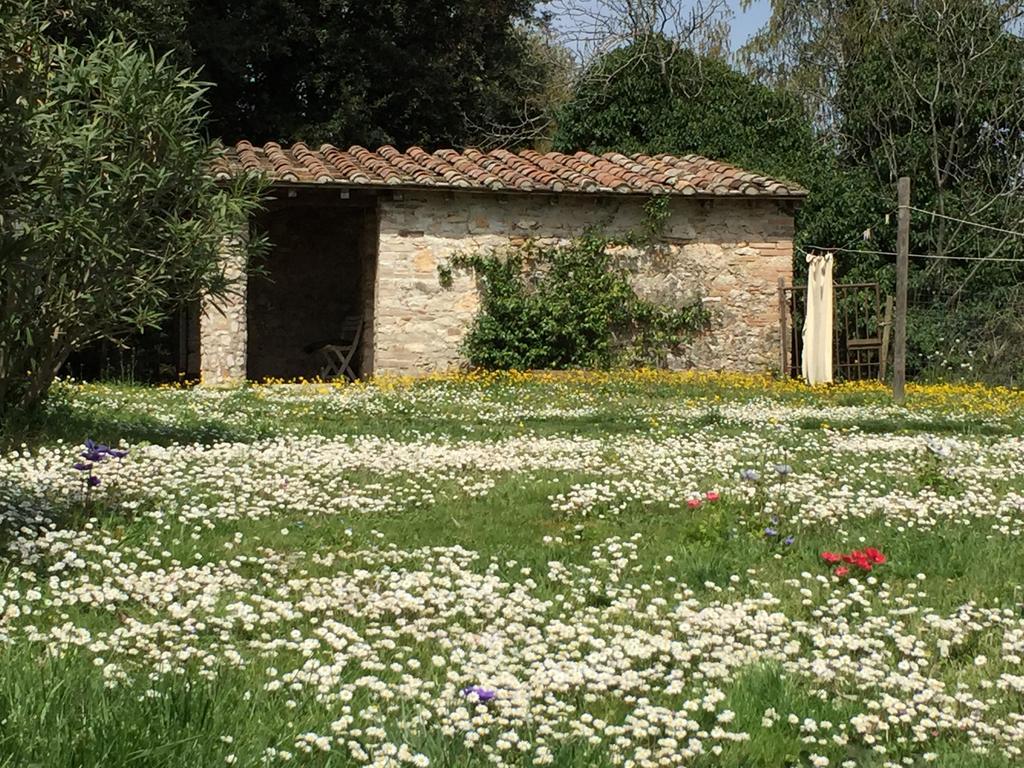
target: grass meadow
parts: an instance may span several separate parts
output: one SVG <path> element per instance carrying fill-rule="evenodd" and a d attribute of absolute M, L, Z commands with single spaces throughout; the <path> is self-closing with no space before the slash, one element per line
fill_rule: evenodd
<path fill-rule="evenodd" d="M 705 766 L 719 768 L 946 766 L 982 768 L 1018 765 L 1024 760 L 1024 393 L 971 386 L 910 387 L 906 409 L 892 405 L 885 390 L 871 383 L 815 389 L 759 376 L 648 373 L 480 374 L 348 385 L 262 385 L 233 390 L 58 384 L 41 414 L 12 433 L 0 458 L 0 767 L 257 766 Z"/>

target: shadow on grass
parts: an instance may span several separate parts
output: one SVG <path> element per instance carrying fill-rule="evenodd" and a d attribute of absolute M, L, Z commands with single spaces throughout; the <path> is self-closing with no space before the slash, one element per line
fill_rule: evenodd
<path fill-rule="evenodd" d="M 9 477 L 0 476 L 0 567 L 11 552 L 11 547 L 18 542 L 30 541 L 48 530 L 79 530 L 89 522 L 98 520 L 102 524 L 109 520 L 129 523 L 118 503 L 120 497 L 88 487 L 83 474 L 81 480 L 77 490 L 73 487 L 59 490 Z M 47 563 L 33 558 L 27 563 L 36 565 L 39 576 L 44 576 Z"/>
<path fill-rule="evenodd" d="M 227 442 L 250 442 L 285 435 L 318 435 L 328 438 L 343 436 L 375 436 L 399 439 L 428 432 L 434 436 L 454 439 L 493 440 L 516 436 L 527 431 L 540 435 L 574 434 L 599 436 L 632 433 L 647 426 L 634 419 L 627 419 L 608 413 L 585 414 L 579 417 L 526 418 L 521 421 L 502 424 L 456 412 L 379 414 L 361 413 L 335 413 L 298 408 L 269 409 L 265 402 L 241 390 L 224 399 L 216 411 L 200 414 L 193 411 L 180 411 L 174 420 L 143 411 L 96 406 L 82 408 L 54 398 L 33 413 L 0 425 L 0 452 L 23 446 L 32 448 L 62 440 L 74 444 L 89 438 L 111 445 L 145 443 L 161 445 Z"/>
<path fill-rule="evenodd" d="M 147 442 L 160 445 L 252 440 L 254 436 L 251 426 L 244 429 L 216 419 L 193 419 L 177 424 L 169 424 L 147 414 L 75 409 L 63 403 L 50 403 L 44 408 L 12 420 L 0 427 L 0 449 L 9 450 L 24 444 L 31 447 L 62 440 L 72 443 L 82 442 L 86 437 L 115 446 L 123 441 L 129 444 Z"/>
<path fill-rule="evenodd" d="M 829 421 L 828 426 L 832 429 L 847 429 L 855 427 L 865 434 L 922 434 L 980 436 L 1000 436 L 1012 434 L 1014 430 L 1007 424 L 937 418 L 893 419 L 875 419 L 869 418 L 844 421 Z M 796 421 L 798 427 L 809 430 L 822 429 L 823 423 L 822 418 L 803 418 Z"/>

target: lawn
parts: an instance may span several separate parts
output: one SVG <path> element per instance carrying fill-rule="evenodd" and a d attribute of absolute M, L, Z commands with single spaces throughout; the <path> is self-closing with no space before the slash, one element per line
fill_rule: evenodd
<path fill-rule="evenodd" d="M 265 385 L 230 391 L 59 383 L 46 406 L 0 457 L 0 766 L 27 766 L 528 766 L 1009 766 L 1024 760 L 1024 393 L 971 386 L 910 387 L 907 408 L 896 408 L 878 385 L 851 385 L 817 390 L 757 377 L 640 372 L 609 374 L 468 375 L 354 385 Z"/>

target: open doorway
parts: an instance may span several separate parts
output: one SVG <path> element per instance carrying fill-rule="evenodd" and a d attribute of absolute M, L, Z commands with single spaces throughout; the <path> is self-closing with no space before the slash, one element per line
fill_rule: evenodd
<path fill-rule="evenodd" d="M 364 326 L 372 322 L 373 288 L 377 233 L 375 207 L 319 200 L 309 194 L 309 199 L 272 204 L 256 223 L 267 234 L 272 246 L 260 269 L 249 277 L 247 301 L 248 346 L 247 375 L 251 380 L 312 378 L 318 376 L 325 361 L 316 347 L 337 342 L 347 319 L 358 317 Z M 358 349 L 351 362 L 356 375 L 367 374 L 363 351 Z M 370 343 L 364 334 L 363 344 Z"/>

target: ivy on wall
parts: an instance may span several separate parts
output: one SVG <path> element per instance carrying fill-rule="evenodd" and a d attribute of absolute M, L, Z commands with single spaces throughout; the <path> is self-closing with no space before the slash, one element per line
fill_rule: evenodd
<path fill-rule="evenodd" d="M 683 308 L 662 307 L 636 295 L 621 250 L 653 247 L 668 217 L 668 197 L 656 197 L 647 203 L 641 230 L 616 239 L 592 232 L 554 246 L 531 241 L 505 249 L 458 254 L 438 270 L 442 286 L 451 287 L 455 269 L 474 273 L 481 289 L 481 307 L 464 341 L 463 353 L 472 366 L 490 369 L 523 369 L 607 368 L 619 365 L 663 365 L 670 351 L 689 340 L 709 325 L 709 314 L 699 297 Z"/>

